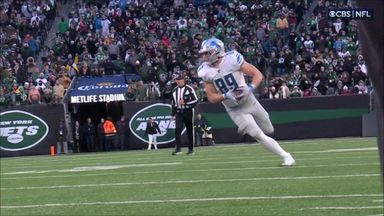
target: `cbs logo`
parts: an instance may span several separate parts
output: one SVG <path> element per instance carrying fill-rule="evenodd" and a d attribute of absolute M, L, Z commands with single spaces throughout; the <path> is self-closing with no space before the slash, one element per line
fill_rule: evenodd
<path fill-rule="evenodd" d="M 337 11 L 332 10 L 330 11 L 329 12 L 329 17 L 334 18 L 348 18 L 352 17 L 352 11 L 339 10 Z"/>

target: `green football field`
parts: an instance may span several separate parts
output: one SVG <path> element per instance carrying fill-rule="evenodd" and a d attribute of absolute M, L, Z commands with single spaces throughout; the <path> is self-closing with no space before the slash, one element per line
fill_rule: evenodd
<path fill-rule="evenodd" d="M 380 166 L 376 140 L 372 138 L 338 138 L 281 142 L 282 146 L 296 158 L 297 165 L 293 167 L 280 167 L 280 158 L 266 151 L 262 146 L 255 144 L 238 144 L 218 145 L 210 147 L 197 147 L 195 156 L 170 156 L 171 149 L 130 151 L 56 156 L 41 156 L 10 158 L 1 158 L 1 215 L 172 215 L 226 215 L 230 216 L 261 215 L 303 215 L 307 216 L 322 215 L 357 215 L 374 216 L 383 215 L 383 193 L 381 182 Z"/>

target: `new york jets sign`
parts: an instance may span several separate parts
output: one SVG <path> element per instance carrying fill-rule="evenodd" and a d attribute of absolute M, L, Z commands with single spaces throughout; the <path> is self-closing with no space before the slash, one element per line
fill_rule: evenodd
<path fill-rule="evenodd" d="M 0 149 L 8 151 L 18 151 L 28 149 L 40 143 L 47 135 L 49 131 L 48 125 L 40 118 L 30 113 L 18 110 L 13 110 L 0 113 Z"/>
<path fill-rule="evenodd" d="M 167 104 L 157 103 L 146 107 L 140 110 L 134 114 L 129 123 L 130 130 L 136 137 L 144 142 L 148 142 L 148 137 L 145 132 L 146 128 L 147 122 L 149 118 L 153 118 L 158 124 L 162 134 L 157 134 L 157 144 L 164 144 L 169 143 L 175 140 L 175 121 L 171 119 L 171 105 Z M 183 134 L 186 130 L 184 127 Z"/>

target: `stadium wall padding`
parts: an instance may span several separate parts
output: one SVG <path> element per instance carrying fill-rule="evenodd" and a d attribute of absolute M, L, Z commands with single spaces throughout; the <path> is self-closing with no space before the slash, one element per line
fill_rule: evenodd
<path fill-rule="evenodd" d="M 279 140 L 302 139 L 362 136 L 362 115 L 369 113 L 369 95 L 351 95 L 349 96 L 329 96 L 274 100 L 262 100 L 260 102 L 268 112 L 275 128 L 274 132 L 271 136 Z M 16 156 L 49 154 L 49 146 L 56 144 L 55 129 L 59 118 L 64 117 L 64 111 L 63 106 L 45 105 L 10 107 L 2 110 L 1 113 L 13 110 L 21 110 L 37 116 L 47 123 L 50 129 L 46 137 L 36 145 L 28 149 L 17 151 L 0 150 L 0 156 Z M 196 113 L 201 112 L 213 128 L 214 139 L 217 144 L 226 143 L 253 142 L 252 138 L 238 134 L 236 125 L 232 121 L 221 104 L 213 104 L 205 102 L 199 103 L 196 109 Z M 155 104 L 166 104 L 161 102 L 123 102 L 123 111 L 128 121 L 134 116 L 142 110 Z M 142 149 L 147 147 L 147 143 L 142 139 L 135 135 L 130 128 L 126 141 L 126 146 L 130 149 Z M 174 146 L 174 141 L 159 144 L 159 147 L 170 147 Z M 183 146 L 186 146 L 186 134 L 183 137 Z M 150 115 L 156 115 L 156 109 L 151 111 Z M 169 116 L 171 111 L 169 108 Z"/>
<path fill-rule="evenodd" d="M 52 145 L 56 146 L 56 136 L 55 132 L 60 119 L 64 119 L 64 110 L 63 105 L 30 105 L 26 106 L 19 106 L 4 108 L 1 109 L 1 120 L 0 118 L 1 136 L 2 141 L 0 151 L 0 156 L 3 157 L 19 156 L 36 155 L 41 155 L 50 154 L 50 146 Z M 29 144 L 25 144 L 25 149 L 21 150 L 13 151 L 6 150 L 3 148 L 5 144 L 6 137 L 5 136 L 11 133 L 21 133 L 23 141 L 28 141 L 27 129 L 17 131 L 17 129 L 13 129 L 9 130 L 9 128 L 14 128 L 18 126 L 17 124 L 7 125 L 2 123 L 6 122 L 6 116 L 2 114 L 7 113 L 7 112 L 20 113 L 25 113 L 27 117 L 31 114 L 41 119 L 48 126 L 48 130 L 46 136 L 42 140 L 37 139 L 39 140 L 37 144 L 31 147 L 28 147 Z M 33 119 L 30 123 L 24 124 L 20 122 L 19 126 L 24 127 L 24 128 L 30 125 L 35 125 L 37 120 Z M 14 144 L 15 147 L 23 142 L 15 143 Z M 23 118 L 16 120 L 24 120 Z M 42 129 L 40 127 L 38 130 Z"/>
<path fill-rule="evenodd" d="M 271 136 L 280 140 L 320 138 L 345 137 L 362 136 L 362 116 L 369 112 L 369 95 L 350 95 L 346 96 L 330 96 L 269 100 L 259 101 L 269 113 L 270 117 L 276 131 Z M 235 143 L 252 141 L 252 138 L 238 134 L 236 126 L 230 118 L 221 104 L 204 103 L 199 104 L 196 110 L 202 113 L 213 128 L 214 139 L 217 144 L 224 143 Z M 140 109 L 153 103 L 147 102 L 133 103 L 124 103 L 124 113 L 129 119 Z M 130 134 L 129 143 L 130 148 L 144 148 L 146 144 Z M 173 142 L 162 146 L 174 146 Z"/>
<path fill-rule="evenodd" d="M 268 100 L 264 100 L 260 101 L 269 114 L 275 130 L 271 137 L 281 140 L 320 138 L 342 137 L 351 136 L 362 136 L 362 116 L 369 112 L 369 95 L 350 95 L 348 96 L 328 96 L 303 98 Z M 243 142 L 252 138 L 237 135 L 237 127 L 226 113 L 224 107 L 220 105 L 201 103 L 199 107 L 201 111 L 213 128 L 214 138 L 216 143 L 220 143 Z"/>

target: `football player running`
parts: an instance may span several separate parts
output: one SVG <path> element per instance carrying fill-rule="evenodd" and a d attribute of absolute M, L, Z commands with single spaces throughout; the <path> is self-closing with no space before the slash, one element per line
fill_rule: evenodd
<path fill-rule="evenodd" d="M 202 63 L 198 70 L 198 75 L 205 83 L 205 89 L 208 99 L 212 103 L 217 103 L 222 102 L 229 115 L 238 127 L 239 134 L 248 134 L 264 146 L 270 151 L 280 156 L 283 159 L 282 166 L 291 166 L 295 165 L 295 161 L 291 154 L 287 152 L 272 138 L 266 135 L 272 133 L 274 129 L 268 114 L 255 97 L 253 93 L 262 81 L 263 75 L 256 67 L 244 60 L 243 55 L 234 50 L 225 53 L 224 43 L 220 40 L 216 38 L 211 38 L 202 42 L 199 52 L 201 56 Z M 252 77 L 252 83 L 248 86 L 245 81 L 244 74 Z"/>

